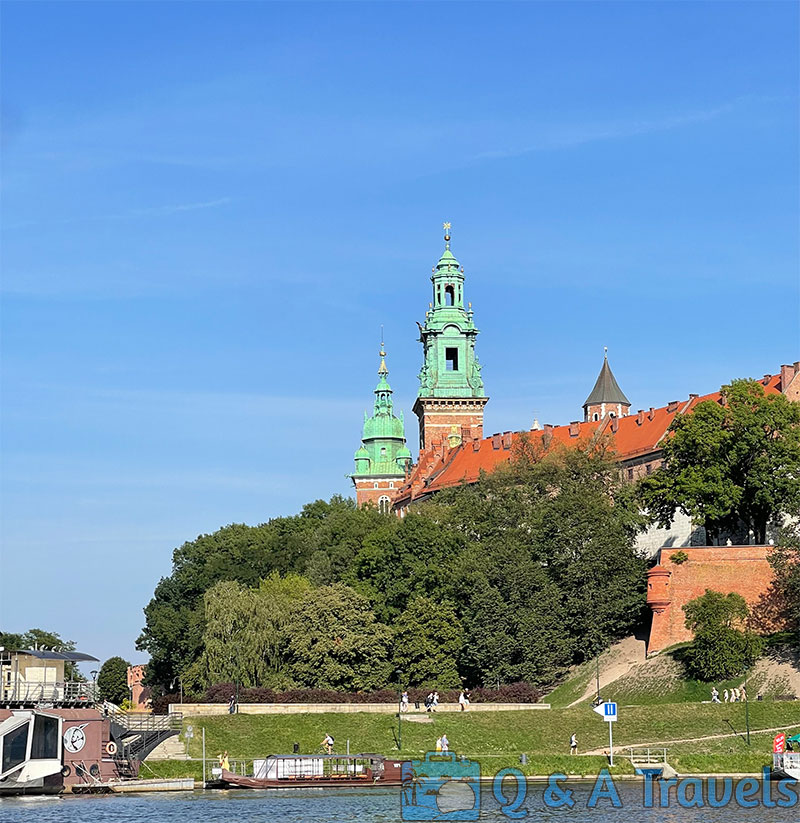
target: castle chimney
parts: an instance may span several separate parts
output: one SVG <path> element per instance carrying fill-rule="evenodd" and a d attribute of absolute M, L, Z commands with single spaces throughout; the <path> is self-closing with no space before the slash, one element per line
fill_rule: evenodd
<path fill-rule="evenodd" d="M 569 425 L 569 437 L 577 437 L 579 434 L 579 421 L 572 421 Z"/>
<path fill-rule="evenodd" d="M 641 410 L 638 410 L 637 417 L 636 421 L 638 426 L 641 426 L 643 424 L 644 416 L 644 410 L 639 409 Z"/>
<path fill-rule="evenodd" d="M 502 445 L 503 449 L 507 450 L 511 448 L 512 444 L 512 440 L 513 436 L 511 431 L 507 431 L 503 433 L 502 440 Z"/>
<path fill-rule="evenodd" d="M 618 429 L 619 423 L 619 418 L 615 416 L 611 418 L 611 423 L 610 425 L 612 433 L 616 433 Z"/>
<path fill-rule="evenodd" d="M 672 413 L 676 411 L 679 405 L 679 401 L 670 401 L 667 406 L 667 411 L 668 413 Z"/>
<path fill-rule="evenodd" d="M 790 365 L 785 364 L 780 366 L 780 390 L 784 393 L 800 369 L 800 362 Z"/>
<path fill-rule="evenodd" d="M 501 448 L 502 440 L 502 433 L 494 433 L 492 436 L 492 446 L 493 450 L 498 450 Z"/>

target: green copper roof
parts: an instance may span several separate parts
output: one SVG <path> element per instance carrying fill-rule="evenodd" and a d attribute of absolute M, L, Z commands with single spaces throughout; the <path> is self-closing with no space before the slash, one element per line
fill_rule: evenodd
<path fill-rule="evenodd" d="M 362 436 L 362 444 L 355 454 L 356 470 L 352 477 L 385 475 L 404 478 L 406 467 L 412 457 L 405 444 L 404 425 L 402 411 L 398 418 L 393 411 L 392 390 L 387 379 L 388 371 L 385 361 L 386 354 L 382 344 L 380 353 L 379 380 L 374 391 L 375 396 L 373 416 L 365 415 Z"/>
<path fill-rule="evenodd" d="M 419 375 L 420 384 L 419 397 L 441 397 L 462 398 L 485 397 L 481 368 L 475 350 L 475 343 L 478 331 L 474 324 L 472 306 L 465 303 L 463 270 L 450 249 L 449 224 L 445 224 L 445 249 L 431 275 L 433 298 L 426 314 L 424 325 L 420 325 L 420 341 L 423 345 L 423 365 Z"/>

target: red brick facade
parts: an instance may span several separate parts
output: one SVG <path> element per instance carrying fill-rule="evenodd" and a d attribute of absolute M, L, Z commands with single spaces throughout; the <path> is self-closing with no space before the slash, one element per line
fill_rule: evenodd
<path fill-rule="evenodd" d="M 704 594 L 706 589 L 727 593 L 734 592 L 743 596 L 750 607 L 752 628 L 764 634 L 782 628 L 773 587 L 773 575 L 767 559 L 771 546 L 743 546 L 662 548 L 659 553 L 658 564 L 648 572 L 647 602 L 653 612 L 651 629 L 647 650 L 649 654 L 692 639 L 692 633 L 684 625 L 685 615 L 682 607 L 691 600 Z"/>
<path fill-rule="evenodd" d="M 380 510 L 385 504 L 387 512 L 391 507 L 391 502 L 397 491 L 405 482 L 403 478 L 392 478 L 371 477 L 367 478 L 354 478 L 357 502 L 359 507 L 371 502 Z"/>
<path fill-rule="evenodd" d="M 484 408 L 489 398 L 485 397 L 473 398 L 427 398 L 417 397 L 413 411 L 419 417 L 420 450 L 433 448 L 437 443 L 447 443 L 455 425 L 462 443 L 482 439 Z"/>

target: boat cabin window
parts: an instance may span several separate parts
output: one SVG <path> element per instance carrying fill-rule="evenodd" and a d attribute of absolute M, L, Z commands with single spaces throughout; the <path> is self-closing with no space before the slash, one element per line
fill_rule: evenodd
<path fill-rule="evenodd" d="M 33 739 L 31 749 L 31 759 L 59 759 L 59 721 L 57 717 L 50 717 L 36 714 L 34 721 Z"/>
<path fill-rule="evenodd" d="M 0 772 L 5 773 L 19 765 L 26 759 L 29 725 L 27 722 L 22 725 L 14 729 L 5 735 L 2 740 L 2 765 Z"/>

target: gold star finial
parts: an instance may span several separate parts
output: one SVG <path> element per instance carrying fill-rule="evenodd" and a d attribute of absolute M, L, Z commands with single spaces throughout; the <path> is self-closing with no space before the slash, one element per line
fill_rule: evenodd
<path fill-rule="evenodd" d="M 443 222 L 443 228 L 445 233 L 444 238 L 446 242 L 446 248 L 449 249 L 450 234 L 451 224 L 450 222 Z"/>

